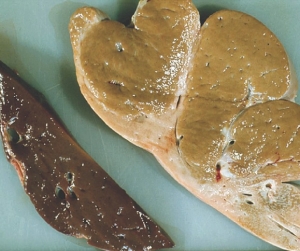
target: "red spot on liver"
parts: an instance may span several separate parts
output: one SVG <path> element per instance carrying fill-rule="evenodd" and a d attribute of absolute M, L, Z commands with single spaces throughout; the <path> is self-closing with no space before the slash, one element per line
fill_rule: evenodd
<path fill-rule="evenodd" d="M 221 177 L 221 173 L 220 170 L 221 172 L 221 168 L 220 164 L 217 164 L 216 167 L 216 180 L 217 182 L 221 180 L 222 176 Z"/>

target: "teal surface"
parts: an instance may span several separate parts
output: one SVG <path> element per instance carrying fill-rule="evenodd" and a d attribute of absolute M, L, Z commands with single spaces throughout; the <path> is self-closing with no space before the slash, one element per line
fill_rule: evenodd
<path fill-rule="evenodd" d="M 132 145 L 112 131 L 94 114 L 81 95 L 76 80 L 68 31 L 69 16 L 80 6 L 89 5 L 97 7 L 108 13 L 111 18 L 124 22 L 128 21 L 136 8 L 138 0 L 83 0 L 79 1 L 69 0 L 0 0 L 0 59 L 17 71 L 30 84 L 43 93 L 79 143 L 171 236 L 176 244 L 175 250 L 278 250 L 272 246 L 246 232 L 228 219 L 197 199 L 174 181 L 157 162 L 152 155 Z M 22 188 L 15 170 L 7 161 L 2 149 L 0 149 L 0 250 L 46 250 L 57 251 L 70 250 L 74 251 L 94 250 L 82 241 L 63 235 L 46 224 L 36 211 Z M 252 15 L 261 21 L 274 32 L 284 45 L 300 79 L 300 1 L 296 0 L 195 0 L 194 2 L 204 17 L 215 11 L 224 8 L 242 11 Z"/>

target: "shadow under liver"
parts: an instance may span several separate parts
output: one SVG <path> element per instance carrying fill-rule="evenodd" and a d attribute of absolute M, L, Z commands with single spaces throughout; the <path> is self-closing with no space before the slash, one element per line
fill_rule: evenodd
<path fill-rule="evenodd" d="M 218 11 L 224 9 L 223 7 L 215 5 L 205 5 L 203 6 L 199 8 L 198 7 L 199 14 L 200 12 L 200 16 L 201 26 L 204 23 L 209 16 Z"/>

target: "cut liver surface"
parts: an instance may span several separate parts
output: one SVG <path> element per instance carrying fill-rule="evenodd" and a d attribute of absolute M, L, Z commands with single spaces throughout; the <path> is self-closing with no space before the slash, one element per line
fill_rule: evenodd
<path fill-rule="evenodd" d="M 165 233 L 145 212 L 75 141 L 41 95 L 31 88 L 13 71 L 7 67 L 4 63 L 0 62 L 0 96 L 1 134 L 7 159 L 13 164 L 24 188 L 41 217 L 54 228 L 62 233 L 80 238 L 85 238 L 90 245 L 107 250 L 149 250 L 173 247 L 173 242 Z"/>
<path fill-rule="evenodd" d="M 297 91 L 297 81 L 293 68 L 281 43 L 271 31 L 256 19 L 244 13 L 228 10 L 219 11 L 210 16 L 200 28 L 199 14 L 190 0 L 173 1 L 169 0 L 162 0 L 141 1 L 132 19 L 133 23 L 129 28 L 108 19 L 107 15 L 92 8 L 80 8 L 72 17 L 70 23 L 70 31 L 77 77 L 82 93 L 95 112 L 115 131 L 133 143 L 151 152 L 172 177 L 197 197 L 210 205 L 253 234 L 273 244 L 286 249 L 300 249 L 299 240 L 299 228 L 300 220 L 297 215 L 299 196 L 299 189 L 292 184 L 282 183 L 299 179 L 299 169 L 297 140 L 297 132 L 300 122 L 298 114 L 300 107 L 293 102 Z"/>

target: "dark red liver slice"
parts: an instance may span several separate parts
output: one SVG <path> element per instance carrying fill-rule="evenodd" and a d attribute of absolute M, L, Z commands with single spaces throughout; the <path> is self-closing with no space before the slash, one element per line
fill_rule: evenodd
<path fill-rule="evenodd" d="M 87 239 L 89 244 L 105 250 L 144 250 L 168 248 L 173 246 L 173 242 L 165 233 L 113 180 L 74 140 L 40 94 L 31 88 L 13 71 L 0 61 L 0 86 L 1 120 L 1 133 L 4 147 L 7 158 L 15 167 L 25 190 L 37 210 L 47 223 L 60 232 L 78 237 L 83 237 Z"/>

